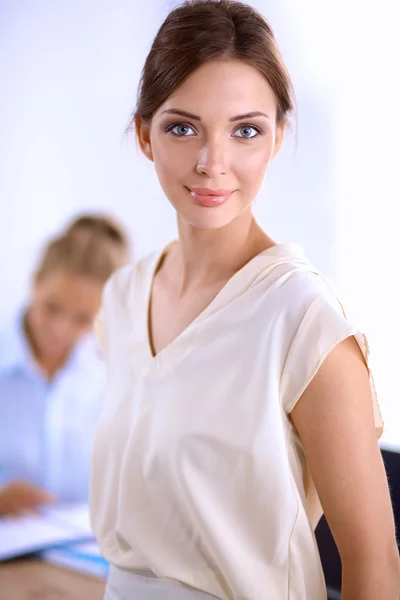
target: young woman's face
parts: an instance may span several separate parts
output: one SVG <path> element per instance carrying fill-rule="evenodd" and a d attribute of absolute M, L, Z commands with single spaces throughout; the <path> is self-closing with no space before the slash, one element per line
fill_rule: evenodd
<path fill-rule="evenodd" d="M 89 277 L 69 274 L 61 270 L 44 275 L 35 282 L 31 303 L 28 314 L 28 329 L 35 346 L 42 355 L 57 358 L 70 350 L 82 335 L 86 333 L 91 329 L 94 318 L 100 307 L 103 284 Z"/>
<path fill-rule="evenodd" d="M 247 210 L 251 210 L 251 205 L 259 190 L 269 163 L 279 149 L 283 138 L 283 126 L 276 126 L 277 103 L 272 89 L 264 77 L 252 66 L 237 60 L 223 61 L 210 61 L 198 69 L 177 88 L 155 114 L 149 127 L 138 118 L 136 124 L 140 145 L 147 157 L 153 160 L 162 188 L 182 220 L 199 229 L 216 229 L 224 226 Z"/>

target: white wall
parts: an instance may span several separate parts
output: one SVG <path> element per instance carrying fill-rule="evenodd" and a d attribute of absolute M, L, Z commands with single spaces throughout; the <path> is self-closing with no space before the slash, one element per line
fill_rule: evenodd
<path fill-rule="evenodd" d="M 398 21 L 399 5 L 391 0 L 381 0 L 379 5 L 353 0 L 347 5 L 346 18 L 341 30 L 340 49 L 339 92 L 336 103 L 335 155 L 337 242 L 336 262 L 337 282 L 348 305 L 369 334 L 372 352 L 372 364 L 386 429 L 382 440 L 385 445 L 400 449 L 400 415 L 399 352 L 400 328 L 399 237 L 400 193 L 399 173 L 400 155 L 400 119 L 398 114 L 400 103 L 400 81 L 399 72 L 400 38 L 398 34 Z"/>
<path fill-rule="evenodd" d="M 4 321 L 21 301 L 27 287 L 30 268 L 42 241 L 74 213 L 89 209 L 111 210 L 125 222 L 133 236 L 136 257 L 164 244 L 175 235 L 175 216 L 162 194 L 151 166 L 137 152 L 134 141 L 124 138 L 124 129 L 133 106 L 141 67 L 156 30 L 174 2 L 154 0 L 138 4 L 129 0 L 72 0 L 54 3 L 50 0 L 22 1 L 4 0 L 0 5 L 0 55 L 8 57 L 0 65 L 1 110 L 0 117 L 0 290 L 7 290 L 0 304 L 0 322 Z M 321 46 L 315 51 L 320 30 L 295 10 L 293 0 L 260 1 L 252 3 L 266 14 L 274 28 L 295 82 L 299 113 L 298 144 L 295 148 L 294 135 L 289 134 L 286 146 L 270 171 L 267 182 L 256 204 L 256 212 L 263 225 L 280 239 L 296 241 L 305 246 L 311 257 L 328 275 L 333 275 L 334 207 L 332 188 L 332 111 L 329 78 L 321 61 Z"/>

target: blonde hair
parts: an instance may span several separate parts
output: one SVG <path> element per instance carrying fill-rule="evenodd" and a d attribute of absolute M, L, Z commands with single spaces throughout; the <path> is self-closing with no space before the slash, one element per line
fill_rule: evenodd
<path fill-rule="evenodd" d="M 56 270 L 62 269 L 72 274 L 86 276 L 105 282 L 114 271 L 128 262 L 129 254 L 129 247 L 126 235 L 122 228 L 111 218 L 106 216 L 86 214 L 74 219 L 61 234 L 50 241 L 45 248 L 35 273 L 37 280 Z"/>

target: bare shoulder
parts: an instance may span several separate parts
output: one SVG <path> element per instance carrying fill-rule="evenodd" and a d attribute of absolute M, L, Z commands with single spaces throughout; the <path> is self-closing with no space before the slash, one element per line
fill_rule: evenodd
<path fill-rule="evenodd" d="M 326 358 L 291 413 L 291 417 L 301 439 L 307 459 L 323 508 L 342 557 L 351 552 L 365 552 L 366 548 L 379 549 L 384 552 L 395 543 L 394 523 L 386 475 L 377 440 L 370 375 L 363 355 L 354 337 L 348 337 L 334 348 Z"/>

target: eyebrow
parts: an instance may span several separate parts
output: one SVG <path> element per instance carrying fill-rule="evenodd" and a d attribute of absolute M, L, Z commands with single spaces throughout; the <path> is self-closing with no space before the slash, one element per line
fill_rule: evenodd
<path fill-rule="evenodd" d="M 270 118 L 266 113 L 259 111 L 253 111 L 240 115 L 238 115 L 229 119 L 230 122 L 241 121 L 239 120 L 249 119 L 257 117 L 264 117 L 270 120 Z M 197 121 L 201 121 L 201 117 L 198 116 L 186 111 L 178 109 L 168 109 L 163 111 L 163 114 L 171 114 L 185 117 Z"/>

